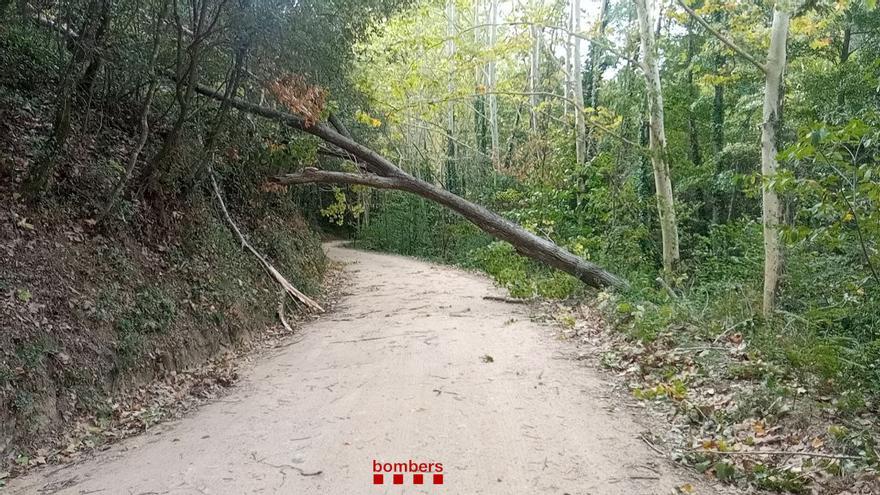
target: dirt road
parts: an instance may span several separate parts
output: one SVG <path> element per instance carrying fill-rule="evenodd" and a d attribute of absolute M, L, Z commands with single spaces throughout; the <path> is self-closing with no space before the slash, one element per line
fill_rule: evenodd
<path fill-rule="evenodd" d="M 337 310 L 304 327 L 303 339 L 256 364 L 231 394 L 180 421 L 157 427 L 141 437 L 130 439 L 88 461 L 13 481 L 9 493 L 112 494 L 279 494 L 351 495 L 419 493 L 529 495 L 534 494 L 607 495 L 668 494 L 684 483 L 693 483 L 699 494 L 716 493 L 715 488 L 699 484 L 648 448 L 637 436 L 644 428 L 622 412 L 608 413 L 608 385 L 599 374 L 566 357 L 572 347 L 555 339 L 556 330 L 531 322 L 525 307 L 482 299 L 501 292 L 483 277 L 406 258 L 355 251 L 330 245 L 329 256 L 348 263 L 352 284 Z M 374 484 L 373 462 L 436 463 L 418 486 L 407 473 L 401 485 L 393 485 L 393 475 L 385 473 L 382 486 Z M 438 462 L 442 464 L 443 486 L 433 484 Z"/>

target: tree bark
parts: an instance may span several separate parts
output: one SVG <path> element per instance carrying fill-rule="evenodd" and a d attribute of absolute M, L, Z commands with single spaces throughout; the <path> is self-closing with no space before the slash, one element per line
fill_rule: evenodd
<path fill-rule="evenodd" d="M 541 33 L 541 29 L 535 24 L 529 25 L 532 42 L 530 54 L 529 87 L 530 94 L 529 99 L 530 121 L 530 131 L 535 136 L 538 132 L 538 111 L 537 109 L 539 102 L 537 93 L 540 89 L 539 83 L 540 71 Z"/>
<path fill-rule="evenodd" d="M 447 102 L 446 115 L 447 138 L 446 147 L 446 162 L 442 176 L 447 188 L 453 191 L 459 191 L 460 179 L 457 167 L 457 149 L 455 137 L 455 100 L 451 99 Z M 454 36 L 456 35 L 456 9 L 454 0 L 447 0 L 446 6 L 447 28 L 447 41 L 446 48 L 450 69 L 447 75 L 447 91 L 450 96 L 455 93 L 455 60 L 456 48 Z"/>
<path fill-rule="evenodd" d="M 722 152 L 725 143 L 724 122 L 725 113 L 724 102 L 724 87 L 721 83 L 714 86 L 714 93 L 712 119 L 712 135 L 713 151 L 716 155 Z"/>
<path fill-rule="evenodd" d="M 498 162 L 499 158 L 499 139 L 497 98 L 494 93 L 497 83 L 496 64 L 493 53 L 488 64 L 488 88 L 489 92 L 488 99 L 488 121 L 491 143 L 491 152 L 493 164 Z M 494 49 L 497 39 L 498 9 L 498 0 L 490 0 L 490 10 L 489 43 L 490 49 Z"/>
<path fill-rule="evenodd" d="M 580 46 L 581 48 L 581 38 L 576 36 L 571 36 L 572 48 L 572 69 L 573 96 L 576 108 L 574 113 L 575 117 L 575 137 L 576 159 L 578 164 L 584 163 L 586 156 L 586 129 L 584 115 L 584 100 L 582 66 Z M 581 7 L 580 0 L 572 0 L 571 13 L 571 23 L 570 28 L 572 33 L 577 33 L 580 29 L 580 23 Z"/>
<path fill-rule="evenodd" d="M 778 227 L 781 220 L 781 210 L 779 198 L 773 186 L 777 171 L 777 136 L 781 103 L 781 89 L 786 61 L 786 47 L 790 17 L 789 13 L 774 8 L 769 47 L 766 65 L 766 81 L 763 108 L 762 135 L 762 195 L 763 229 L 765 259 L 764 266 L 763 313 L 766 319 L 773 315 L 776 305 L 776 298 L 779 286 L 779 277 L 783 259 Z"/>
<path fill-rule="evenodd" d="M 339 133 L 331 126 L 323 122 L 314 124 L 307 123 L 302 117 L 235 99 L 226 99 L 231 106 L 242 111 L 272 119 L 304 132 L 311 134 L 350 153 L 363 162 L 368 173 L 360 174 L 324 171 L 310 167 L 299 173 L 278 177 L 273 180 L 283 184 L 298 184 L 318 182 L 356 184 L 385 189 L 396 189 L 416 194 L 451 209 L 489 234 L 512 245 L 521 254 L 570 274 L 593 287 L 626 287 L 627 283 L 622 279 L 594 264 L 576 256 L 552 242 L 534 234 L 482 206 L 470 202 L 448 191 L 414 177 L 399 168 L 386 158 L 373 150 Z M 223 94 L 202 86 L 194 85 L 194 90 L 198 93 L 221 101 L 225 99 Z"/>
<path fill-rule="evenodd" d="M 839 65 L 842 66 L 848 61 L 850 54 L 850 47 L 852 36 L 852 29 L 850 17 L 848 14 L 845 19 L 846 25 L 844 29 L 839 60 Z M 845 108 L 846 98 L 846 93 L 845 88 L 842 87 L 838 90 L 837 101 L 838 110 L 843 112 Z"/>
<path fill-rule="evenodd" d="M 661 232 L 663 264 L 664 271 L 671 273 L 675 268 L 679 260 L 679 242 L 677 224 L 669 166 L 667 160 L 663 102 L 659 66 L 657 62 L 653 28 L 654 24 L 647 0 L 635 0 L 639 20 L 643 71 L 648 95 L 649 113 L 649 141 Z"/>
<path fill-rule="evenodd" d="M 698 100 L 698 95 L 693 80 L 693 61 L 695 49 L 694 34 L 692 28 L 692 21 L 690 18 L 687 23 L 687 42 L 686 61 L 687 65 L 686 69 L 687 89 L 690 102 L 687 107 L 688 130 L 689 142 L 689 156 L 692 163 L 699 167 L 702 163 L 702 157 L 699 139 L 699 133 L 697 119 L 692 104 Z"/>
<path fill-rule="evenodd" d="M 603 52 L 603 48 L 597 41 L 590 41 L 589 66 L 587 86 L 587 93 L 586 97 L 589 101 L 592 108 L 598 108 L 599 104 L 599 97 L 598 93 L 602 75 L 607 64 L 600 62 Z M 602 0 L 599 14 L 597 39 L 604 39 L 608 21 L 609 0 Z"/>

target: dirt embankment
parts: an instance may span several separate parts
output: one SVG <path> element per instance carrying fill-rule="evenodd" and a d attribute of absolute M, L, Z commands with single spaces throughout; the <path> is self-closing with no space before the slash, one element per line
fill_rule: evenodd
<path fill-rule="evenodd" d="M 211 397 L 236 376 L 226 357 L 277 329 L 278 288 L 229 232 L 210 196 L 194 194 L 185 200 L 166 204 L 168 211 L 158 212 L 125 198 L 120 205 L 121 213 L 101 228 L 94 228 L 95 214 L 119 175 L 110 165 L 121 162 L 133 145 L 124 120 L 101 114 L 103 128 L 73 138 L 54 189 L 36 207 L 20 198 L 21 183 L 40 154 L 51 124 L 51 96 L 42 92 L 12 91 L 0 84 L 0 479 L 53 459 L 68 458 L 145 427 L 200 397 Z M 232 212 L 253 243 L 298 287 L 313 295 L 320 289 L 325 260 L 318 237 L 294 208 L 272 210 L 243 205 L 241 185 L 230 202 Z M 210 362 L 208 368 L 186 374 L 180 371 Z"/>

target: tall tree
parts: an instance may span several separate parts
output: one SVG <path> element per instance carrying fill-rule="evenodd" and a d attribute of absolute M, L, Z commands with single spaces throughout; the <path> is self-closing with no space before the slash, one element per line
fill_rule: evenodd
<path fill-rule="evenodd" d="M 455 192 L 458 187 L 457 154 L 455 136 L 455 102 L 451 98 L 447 104 L 446 128 L 447 136 L 447 146 L 445 170 L 445 178 L 446 187 Z M 447 28 L 447 57 L 450 65 L 447 77 L 447 90 L 450 95 L 454 94 L 455 88 L 455 64 L 454 60 L 456 48 L 455 44 L 456 28 L 456 8 L 454 0 L 447 0 L 446 6 Z"/>
<path fill-rule="evenodd" d="M 497 163 L 500 159 L 499 142 L 498 114 L 497 95 L 497 69 L 494 51 L 497 41 L 498 13 L 498 0 L 489 0 L 489 47 L 491 52 L 488 67 L 488 120 L 491 142 L 491 153 L 493 162 Z"/>
<path fill-rule="evenodd" d="M 766 72 L 761 141 L 761 164 L 763 179 L 762 198 L 764 250 L 765 254 L 764 267 L 763 312 L 765 317 L 771 316 L 775 309 L 781 268 L 783 260 L 779 232 L 779 225 L 782 219 L 780 201 L 774 185 L 778 167 L 777 156 L 777 136 L 781 120 L 781 114 L 783 74 L 786 63 L 786 49 L 790 18 L 790 14 L 782 9 L 778 2 L 774 8 L 766 66 Z"/>
<path fill-rule="evenodd" d="M 680 257 L 678 230 L 669 165 L 667 160 L 666 137 L 664 122 L 664 108 L 654 29 L 656 22 L 649 0 L 634 0 L 638 16 L 642 56 L 641 65 L 646 84 L 648 103 L 649 142 L 661 233 L 663 265 L 665 272 L 670 273 L 675 269 Z"/>
<path fill-rule="evenodd" d="M 530 51 L 529 82 L 529 91 L 530 129 L 533 135 L 538 133 L 538 103 L 539 105 L 538 93 L 540 89 L 540 64 L 541 42 L 541 28 L 533 22 L 529 27 L 532 43 Z"/>
<path fill-rule="evenodd" d="M 577 163 L 584 163 L 586 156 L 586 130 L 584 114 L 584 99 L 581 52 L 581 38 L 572 34 L 570 37 L 572 45 L 572 55 L 571 66 L 573 91 L 575 126 L 575 139 L 576 157 Z M 580 29 L 581 9 L 580 0 L 572 0 L 571 4 L 570 27 L 571 33 L 579 33 Z"/>
<path fill-rule="evenodd" d="M 589 46 L 588 67 L 586 73 L 588 78 L 585 82 L 586 98 L 593 109 L 599 106 L 598 96 L 599 86 L 606 65 L 601 60 L 604 52 L 599 42 L 595 41 L 590 41 Z M 604 40 L 609 18 L 609 0 L 602 0 L 599 13 L 595 36 L 597 40 Z"/>
<path fill-rule="evenodd" d="M 781 121 L 783 76 L 786 63 L 786 51 L 791 15 L 779 1 L 774 5 L 767 59 L 766 63 L 762 64 L 731 40 L 712 27 L 682 0 L 677 0 L 690 16 L 731 49 L 760 70 L 765 76 L 761 133 L 762 211 L 763 244 L 764 250 L 764 273 L 762 303 L 763 313 L 766 319 L 774 314 L 779 286 L 779 279 L 783 261 L 782 245 L 780 238 L 779 226 L 782 219 L 782 210 L 775 183 L 778 166 L 777 154 L 778 136 Z"/>
<path fill-rule="evenodd" d="M 693 79 L 693 65 L 695 48 L 695 44 L 692 19 L 688 19 L 686 26 L 687 31 L 686 40 L 686 82 L 689 99 L 689 103 L 687 107 L 687 118 L 689 146 L 689 157 L 692 163 L 698 166 L 702 164 L 702 155 L 700 145 L 697 118 L 693 106 L 698 97 L 695 85 Z"/>

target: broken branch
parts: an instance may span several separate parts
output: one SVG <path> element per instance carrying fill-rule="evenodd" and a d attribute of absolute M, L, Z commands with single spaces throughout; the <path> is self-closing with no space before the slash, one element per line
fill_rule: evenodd
<path fill-rule="evenodd" d="M 231 229 L 239 239 L 243 247 L 247 248 L 259 261 L 266 270 L 282 287 L 291 297 L 308 307 L 319 312 L 324 312 L 324 310 L 320 305 L 297 289 L 278 272 L 246 239 L 243 234 L 232 219 L 226 207 L 218 184 L 216 180 L 212 165 L 209 163 L 207 166 L 214 193 L 223 214 Z M 283 313 L 280 313 L 284 326 L 289 327 L 283 317 Z"/>

